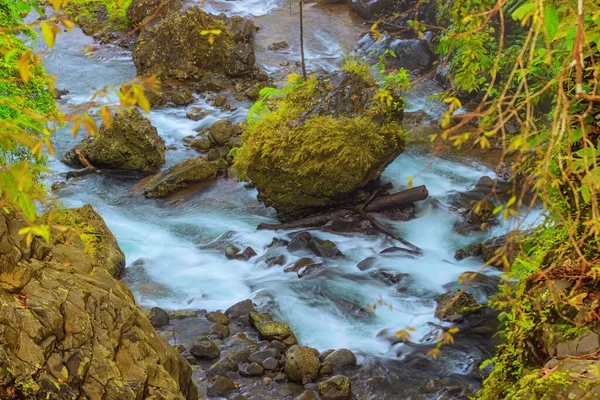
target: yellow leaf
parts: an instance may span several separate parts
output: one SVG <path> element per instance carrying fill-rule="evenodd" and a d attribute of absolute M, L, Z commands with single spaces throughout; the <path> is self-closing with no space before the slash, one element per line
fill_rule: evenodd
<path fill-rule="evenodd" d="M 17 63 L 19 68 L 20 75 L 23 82 L 28 83 L 30 76 L 29 65 L 29 61 L 31 53 L 30 51 L 27 51 L 23 53 L 23 54 L 19 59 Z"/>
<path fill-rule="evenodd" d="M 87 132 L 93 135 L 98 131 L 98 129 L 95 121 L 91 115 L 87 114 L 86 113 L 82 121 L 83 125 Z"/>
<path fill-rule="evenodd" d="M 71 132 L 74 137 L 76 137 L 80 129 L 81 123 L 82 122 L 81 118 L 77 118 L 73 124 L 72 129 L 71 127 Z"/>
<path fill-rule="evenodd" d="M 101 118 L 103 122 L 107 127 L 111 125 L 113 121 L 113 116 L 112 112 L 108 107 L 104 106 L 102 106 L 101 111 Z"/>
<path fill-rule="evenodd" d="M 149 114 L 150 110 L 150 104 L 147 98 L 143 93 L 141 90 L 140 93 L 138 95 L 138 100 L 137 98 L 138 104 L 142 110 Z"/>
<path fill-rule="evenodd" d="M 46 139 L 45 141 L 45 145 L 48 152 L 50 156 L 54 157 L 55 153 L 52 143 L 50 139 Z"/>
<path fill-rule="evenodd" d="M 438 348 L 434 348 L 430 350 L 426 355 L 432 357 L 434 360 L 440 357 L 441 356 L 441 352 Z"/>
<path fill-rule="evenodd" d="M 69 32 L 75 27 L 75 23 L 67 19 L 63 19 L 62 21 L 61 19 L 62 24 L 64 25 L 67 30 L 67 32 Z"/>
<path fill-rule="evenodd" d="M 42 35 L 48 47 L 53 48 L 55 40 L 56 33 L 55 29 L 56 25 L 52 23 L 44 22 L 43 21 L 41 29 Z"/>

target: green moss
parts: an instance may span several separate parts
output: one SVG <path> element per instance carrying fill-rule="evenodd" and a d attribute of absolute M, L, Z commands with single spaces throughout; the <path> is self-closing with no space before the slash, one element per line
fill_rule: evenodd
<path fill-rule="evenodd" d="M 114 276 L 118 276 L 125 264 L 125 257 L 120 249 L 116 240 L 100 215 L 89 205 L 86 205 L 82 207 L 69 209 L 60 207 L 54 208 L 46 212 L 42 219 L 49 225 L 56 228 L 52 233 L 52 239 L 54 244 L 65 244 L 72 240 L 72 236 L 75 235 L 80 239 L 83 244 L 85 251 L 90 257 L 94 266 L 105 268 Z"/>
<path fill-rule="evenodd" d="M 191 183 L 195 183 L 212 180 L 216 176 L 217 170 L 217 164 L 208 161 L 203 157 L 197 157 L 185 160 L 168 169 L 168 170 L 153 177 L 147 184 L 143 194 L 147 197 L 164 197 L 179 189 L 184 187 Z"/>
<path fill-rule="evenodd" d="M 264 201 L 278 209 L 296 210 L 311 207 L 324 207 L 334 195 L 353 192 L 381 173 L 391 153 L 398 154 L 404 143 L 404 135 L 400 121 L 392 116 L 395 110 L 390 106 L 366 94 L 360 111 L 352 115 L 332 112 L 326 109 L 327 105 L 324 99 L 331 91 L 328 83 L 312 78 L 302 81 L 295 77 L 280 93 L 271 89 L 262 92 L 264 99 L 257 102 L 250 112 L 247 128 L 243 135 L 243 144 L 235 159 L 235 168 L 240 178 L 253 180 L 261 191 Z M 376 93 L 376 83 L 363 67 L 350 66 L 346 72 L 351 83 L 364 89 L 361 93 Z"/>
<path fill-rule="evenodd" d="M 103 34 L 115 30 L 125 30 L 130 28 L 131 24 L 127 17 L 126 12 L 132 0 L 68 0 L 64 6 L 64 9 L 68 16 L 81 26 L 85 33 L 90 35 Z"/>

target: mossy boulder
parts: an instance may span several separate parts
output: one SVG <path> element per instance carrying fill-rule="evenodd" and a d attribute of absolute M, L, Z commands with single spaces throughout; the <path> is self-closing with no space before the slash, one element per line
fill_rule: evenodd
<path fill-rule="evenodd" d="M 278 96 L 257 102 L 251 111 L 246 131 L 242 134 L 242 147 L 236 158 L 235 168 L 242 179 L 252 180 L 258 189 L 260 198 L 267 204 L 276 208 L 280 220 L 291 220 L 333 206 L 353 202 L 354 194 L 368 183 L 379 178 L 383 170 L 404 150 L 404 136 L 401 127 L 403 101 L 396 93 L 389 93 L 392 99 L 389 104 L 380 100 L 377 95 L 381 92 L 376 81 L 372 78 L 367 67 L 357 66 L 318 78 L 311 78 L 304 82 L 299 79 L 291 82 Z"/>
<path fill-rule="evenodd" d="M 262 339 L 269 340 L 278 340 L 288 345 L 296 344 L 296 338 L 293 332 L 290 327 L 286 324 L 282 322 L 277 321 L 265 320 L 256 326 L 259 335 Z"/>
<path fill-rule="evenodd" d="M 349 399 L 351 395 L 351 381 L 348 377 L 340 375 L 336 375 L 323 382 L 319 383 L 318 387 L 318 391 L 322 399 L 327 400 L 338 400 Z"/>
<path fill-rule="evenodd" d="M 13 393 L 18 399 L 56 399 L 73 400 L 82 398 L 132 400 L 144 398 L 183 400 L 199 399 L 197 389 L 191 378 L 192 370 L 187 361 L 164 339 L 157 334 L 148 319 L 137 305 L 129 289 L 114 278 L 120 262 L 109 258 L 101 262 L 97 255 L 90 252 L 78 235 L 48 244 L 37 238 L 29 244 L 18 231 L 28 225 L 14 213 L 0 212 L 0 290 L 0 390 L 4 393 Z M 104 231 L 100 238 L 116 241 L 109 231 Z M 78 231 L 80 225 L 63 225 L 69 231 Z M 89 206 L 85 211 L 91 214 L 93 210 Z"/>
<path fill-rule="evenodd" d="M 285 373 L 291 381 L 302 382 L 305 377 L 312 379 L 316 379 L 318 375 L 320 366 L 318 355 L 311 348 L 294 345 L 288 350 L 286 354 Z"/>
<path fill-rule="evenodd" d="M 478 313 L 483 309 L 483 306 L 478 303 L 471 294 L 457 290 L 453 290 L 439 296 L 436 300 L 438 305 L 435 311 L 435 316 L 445 321 L 456 322 L 463 320 L 465 318 Z"/>
<path fill-rule="evenodd" d="M 235 44 L 233 38 L 222 21 L 211 16 L 198 7 L 194 7 L 179 15 L 174 14 L 160 21 L 142 32 L 135 45 L 132 56 L 139 75 L 155 75 L 164 80 L 170 78 L 181 80 L 198 80 L 212 72 L 220 72 L 225 70 L 232 50 Z M 221 31 L 220 35 L 203 35 L 201 31 Z M 211 37 L 215 41 L 210 43 Z"/>
<path fill-rule="evenodd" d="M 165 197 L 178 190 L 191 184 L 211 181 L 216 178 L 217 168 L 217 164 L 207 161 L 205 157 L 188 158 L 168 169 L 164 172 L 156 175 L 149 180 L 145 186 L 144 191 L 144 195 L 150 198 Z"/>
<path fill-rule="evenodd" d="M 89 136 L 64 155 L 62 160 L 69 166 L 80 168 L 84 166 L 77 157 L 77 151 L 95 167 L 103 169 L 112 169 L 145 172 L 152 172 L 157 170 L 164 164 L 166 148 L 155 127 L 151 125 L 149 119 L 142 115 L 136 108 L 129 112 L 117 113 L 109 126 L 103 124 L 97 134 L 93 136 Z"/>
<path fill-rule="evenodd" d="M 144 29 L 154 25 L 164 18 L 171 14 L 181 10 L 182 6 L 181 0 L 132 0 L 126 11 L 126 15 L 132 26 L 137 27 L 144 23 Z"/>

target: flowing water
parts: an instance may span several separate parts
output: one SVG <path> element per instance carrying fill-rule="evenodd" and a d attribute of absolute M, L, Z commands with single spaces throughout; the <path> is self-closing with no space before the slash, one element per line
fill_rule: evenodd
<path fill-rule="evenodd" d="M 453 253 L 466 245 L 508 231 L 507 221 L 486 232 L 468 236 L 460 235 L 453 230 L 453 224 L 462 218 L 451 208 L 450 198 L 453 193 L 469 191 L 482 175 L 494 176 L 494 172 L 481 164 L 467 159 L 457 162 L 438 159 L 431 164 L 431 155 L 408 149 L 383 174 L 398 190 L 407 184 L 406 177 L 415 176 L 414 185 L 426 184 L 431 198 L 416 205 L 417 218 L 409 222 L 389 222 L 401 236 L 423 249 L 423 256 L 409 257 L 400 253 L 378 254 L 394 244 L 387 239 L 356 234 L 337 234 L 314 231 L 314 235 L 335 242 L 346 258 L 328 262 L 327 274 L 300 279 L 294 274 L 284 273 L 281 267 L 268 268 L 261 257 L 274 237 L 284 238 L 289 232 L 256 231 L 258 223 L 276 223 L 274 211 L 266 208 L 256 199 L 256 192 L 233 180 L 219 180 L 200 193 L 186 194 L 185 201 L 149 200 L 130 191 L 140 177 L 134 174 L 98 174 L 71 181 L 55 194 L 65 205 L 74 207 L 89 203 L 100 212 L 115 235 L 127 257 L 128 267 L 141 258 L 151 278 L 166 289 L 156 293 L 136 292 L 138 303 L 170 309 L 223 309 L 248 297 L 268 307 L 277 318 L 289 323 L 302 343 L 321 349 L 346 347 L 365 356 L 398 359 L 398 347 L 376 337 L 381 330 L 414 327 L 413 342 L 425 342 L 434 324 L 435 297 L 446 291 L 445 285 L 455 283 L 462 272 L 479 270 L 481 262 L 471 259 L 455 262 Z M 58 78 L 58 87 L 71 92 L 63 98 L 67 105 L 76 105 L 90 99 L 93 89 L 131 79 L 136 73 L 128 52 L 118 47 L 103 47 L 89 57 L 80 48 L 93 43 L 79 31 L 58 37 L 56 50 L 46 57 L 47 68 Z M 307 6 L 307 17 L 312 21 L 307 43 L 311 69 L 332 68 L 340 62 L 339 42 L 347 47 L 356 42 L 364 27 L 343 9 L 335 8 L 323 10 Z M 272 70 L 280 69 L 278 57 L 285 58 L 286 54 L 268 55 L 265 43 L 288 39 L 291 45 L 287 58 L 296 60 L 295 44 L 285 26 L 294 26 L 286 7 L 273 1 L 207 1 L 204 5 L 208 10 L 254 16 L 261 27 L 257 40 L 258 60 Z M 243 120 L 250 104 L 235 102 L 233 111 L 224 112 L 207 105 L 207 99 L 199 97 L 195 104 L 212 110 L 212 114 L 198 123 L 185 118 L 185 108 L 165 108 L 150 112 L 150 118 L 168 147 L 166 168 L 183 159 L 197 154 L 183 146 L 183 138 L 221 118 Z M 378 268 L 409 275 L 406 291 L 400 291 L 369 276 L 369 271 L 360 271 L 356 265 L 365 258 L 376 255 Z M 226 241 L 242 247 L 252 246 L 259 255 L 248 262 L 227 259 L 218 245 Z M 343 306 L 350 303 L 365 306 L 376 304 L 379 299 L 393 308 L 379 307 L 374 316 L 359 318 Z M 484 355 L 469 358 L 462 353 L 452 365 L 453 373 L 468 373 Z M 64 127 L 55 138 L 59 155 L 77 142 Z M 440 106 L 428 102 L 417 90 L 408 98 L 418 109 L 437 110 Z M 68 167 L 52 158 L 50 182 L 64 180 Z M 285 253 L 289 262 L 306 255 Z M 479 300 L 486 301 L 483 291 Z"/>

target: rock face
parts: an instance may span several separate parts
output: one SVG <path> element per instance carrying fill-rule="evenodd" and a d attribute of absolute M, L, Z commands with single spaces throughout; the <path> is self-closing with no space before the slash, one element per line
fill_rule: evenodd
<path fill-rule="evenodd" d="M 132 400 L 143 398 L 198 399 L 197 390 L 191 379 L 192 368 L 167 342 L 156 334 L 148 319 L 136 305 L 131 292 L 114 278 L 121 262 L 111 258 L 102 259 L 90 252 L 90 241 L 81 232 L 67 239 L 61 235 L 56 236 L 52 244 L 47 244 L 36 237 L 29 246 L 17 231 L 27 225 L 13 214 L 6 214 L 3 210 L 0 214 L 0 244 L 3 250 L 0 257 L 0 335 L 2 342 L 0 349 L 0 389 L 4 392 L 14 391 L 18 398 L 35 399 L 74 399 L 78 398 Z M 102 236 L 115 240 L 109 232 L 104 232 Z M 88 205 L 84 212 L 91 215 L 93 211 Z M 64 224 L 68 229 L 78 227 Z M 96 213 L 95 219 L 102 220 Z"/>
<path fill-rule="evenodd" d="M 146 185 L 144 191 L 144 195 L 150 198 L 165 197 L 177 190 L 187 186 L 189 184 L 211 181 L 216 177 L 217 167 L 214 163 L 208 161 L 203 157 L 197 157 L 184 160 L 164 172 L 157 175 L 150 179 Z"/>
<path fill-rule="evenodd" d="M 199 80 L 210 73 L 228 71 L 236 76 L 246 73 L 254 68 L 254 54 L 251 46 L 247 47 L 245 43 L 240 42 L 236 45 L 234 38 L 227 28 L 224 22 L 206 13 L 199 7 L 193 7 L 181 15 L 173 14 L 163 19 L 151 27 L 144 29 L 135 45 L 132 56 L 139 75 L 155 75 L 162 79 Z M 206 33 L 210 31 L 220 31 L 220 34 Z M 237 35 L 246 36 L 245 32 Z"/>
<path fill-rule="evenodd" d="M 97 135 L 88 137 L 78 144 L 69 152 L 64 155 L 63 160 L 67 165 L 78 168 L 84 167 L 77 156 L 77 152 L 84 156 L 94 167 L 105 169 L 113 169 L 146 172 L 157 171 L 165 161 L 165 144 L 158 134 L 156 128 L 152 126 L 149 120 L 140 113 L 136 108 L 129 113 L 118 113 L 110 126 L 102 125 Z"/>
<path fill-rule="evenodd" d="M 280 220 L 288 220 L 309 214 L 331 206 L 352 202 L 355 192 L 380 176 L 383 171 L 404 149 L 404 136 L 401 128 L 402 100 L 397 96 L 390 106 L 375 98 L 379 88 L 369 74 L 368 67 L 356 66 L 317 79 L 313 78 L 303 83 L 299 83 L 282 98 L 271 100 L 271 112 L 261 114 L 259 119 L 250 121 L 242 137 L 242 147 L 236 158 L 236 169 L 240 177 L 251 179 L 257 186 L 261 200 L 277 209 Z"/>
<path fill-rule="evenodd" d="M 126 12 L 127 17 L 134 27 L 140 26 L 144 22 L 145 22 L 144 29 L 155 24 L 161 19 L 182 9 L 182 0 L 132 0 Z M 143 21 L 150 16 L 153 16 L 150 20 Z"/>

